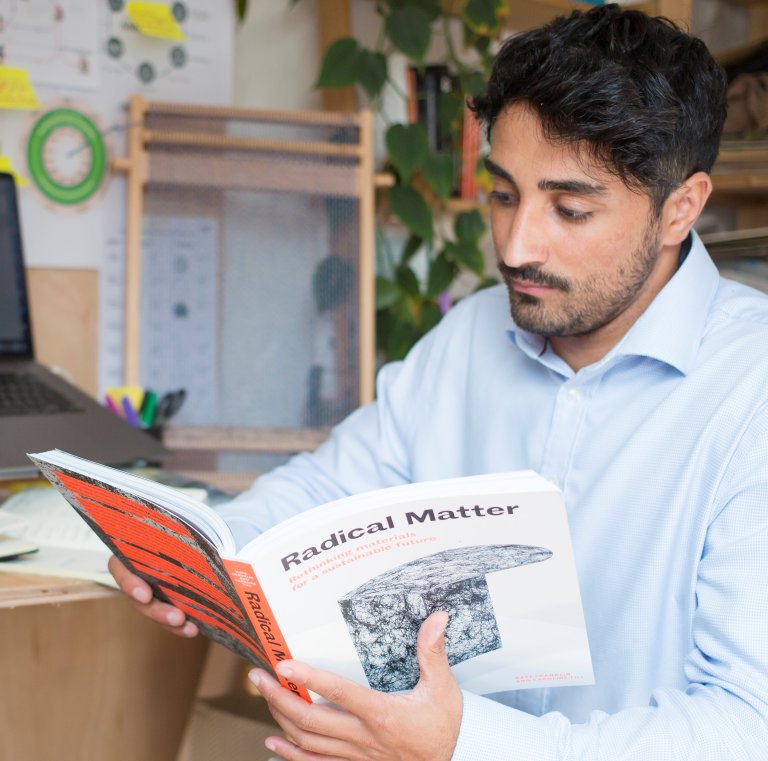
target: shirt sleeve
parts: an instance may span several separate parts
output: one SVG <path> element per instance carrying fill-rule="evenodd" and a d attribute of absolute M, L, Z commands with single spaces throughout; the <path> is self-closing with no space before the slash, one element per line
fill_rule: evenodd
<path fill-rule="evenodd" d="M 733 451 L 724 451 L 720 473 L 702 473 L 700 477 L 718 480 L 703 551 L 696 572 L 696 607 L 691 624 L 692 648 L 683 666 L 689 684 L 685 690 L 656 689 L 645 706 L 631 707 L 609 714 L 595 709 L 584 723 L 574 724 L 558 712 L 536 717 L 476 695 L 465 694 L 464 714 L 453 761 L 513 761 L 664 761 L 764 761 L 768 755 L 768 535 L 768 412 L 764 406 L 744 426 L 744 431 Z"/>

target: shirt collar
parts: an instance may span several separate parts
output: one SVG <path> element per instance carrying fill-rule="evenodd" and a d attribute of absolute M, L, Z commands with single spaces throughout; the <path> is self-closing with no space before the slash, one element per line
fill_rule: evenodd
<path fill-rule="evenodd" d="M 681 263 L 677 271 L 623 338 L 608 354 L 592 366 L 593 370 L 614 363 L 618 358 L 628 356 L 644 356 L 667 364 L 686 375 L 693 365 L 704 331 L 711 303 L 718 287 L 719 273 L 697 234 L 691 231 L 689 251 L 685 241 L 681 254 Z M 567 365 L 554 354 L 548 341 L 541 336 L 527 332 L 513 325 L 509 334 L 521 351 L 564 375 L 574 375 Z"/>

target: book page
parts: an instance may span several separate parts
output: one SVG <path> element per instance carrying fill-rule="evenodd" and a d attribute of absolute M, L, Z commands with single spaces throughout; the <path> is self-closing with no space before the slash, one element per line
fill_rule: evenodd
<path fill-rule="evenodd" d="M 522 479 L 496 482 L 491 478 L 411 489 L 387 490 L 343 501 L 303 522 L 295 520 L 245 547 L 237 557 L 253 564 L 265 598 L 291 656 L 380 690 L 393 691 L 412 689 L 418 677 L 414 643 L 421 622 L 434 610 L 447 610 L 451 616 L 447 631 L 449 660 L 462 687 L 480 694 L 531 687 L 592 684 L 593 674 L 565 510 L 560 492 L 536 475 L 533 481 Z"/>
<path fill-rule="evenodd" d="M 0 572 L 5 571 L 89 579 L 114 587 L 115 583 L 108 571 L 107 565 L 111 552 L 91 529 L 77 515 L 57 491 L 49 487 L 26 489 L 8 498 L 0 508 L 0 530 L 7 536 L 21 543 L 36 548 L 36 552 L 0 562 Z"/>

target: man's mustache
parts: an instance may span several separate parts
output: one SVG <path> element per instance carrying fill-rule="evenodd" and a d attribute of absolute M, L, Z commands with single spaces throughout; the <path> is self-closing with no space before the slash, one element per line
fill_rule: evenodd
<path fill-rule="evenodd" d="M 498 262 L 498 268 L 502 276 L 506 280 L 523 280 L 532 283 L 558 289 L 567 292 L 570 290 L 570 283 L 566 280 L 557 276 L 544 272 L 537 268 L 528 266 L 519 268 L 511 267 L 502 262 Z"/>

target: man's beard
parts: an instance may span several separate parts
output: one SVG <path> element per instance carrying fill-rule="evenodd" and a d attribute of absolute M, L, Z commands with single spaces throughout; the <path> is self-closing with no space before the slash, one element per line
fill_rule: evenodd
<path fill-rule="evenodd" d="M 616 271 L 617 282 L 612 283 L 601 277 L 594 276 L 584 281 L 569 280 L 533 267 L 512 268 L 498 260 L 498 268 L 508 289 L 512 318 L 517 326 L 529 332 L 548 337 L 580 336 L 593 332 L 608 324 L 624 311 L 635 299 L 654 268 L 661 251 L 658 221 L 652 220 L 646 228 L 642 242 L 627 261 L 627 269 L 620 267 Z M 548 306 L 538 297 L 516 291 L 513 286 L 514 278 L 545 286 L 561 291 L 568 296 L 558 307 Z"/>

